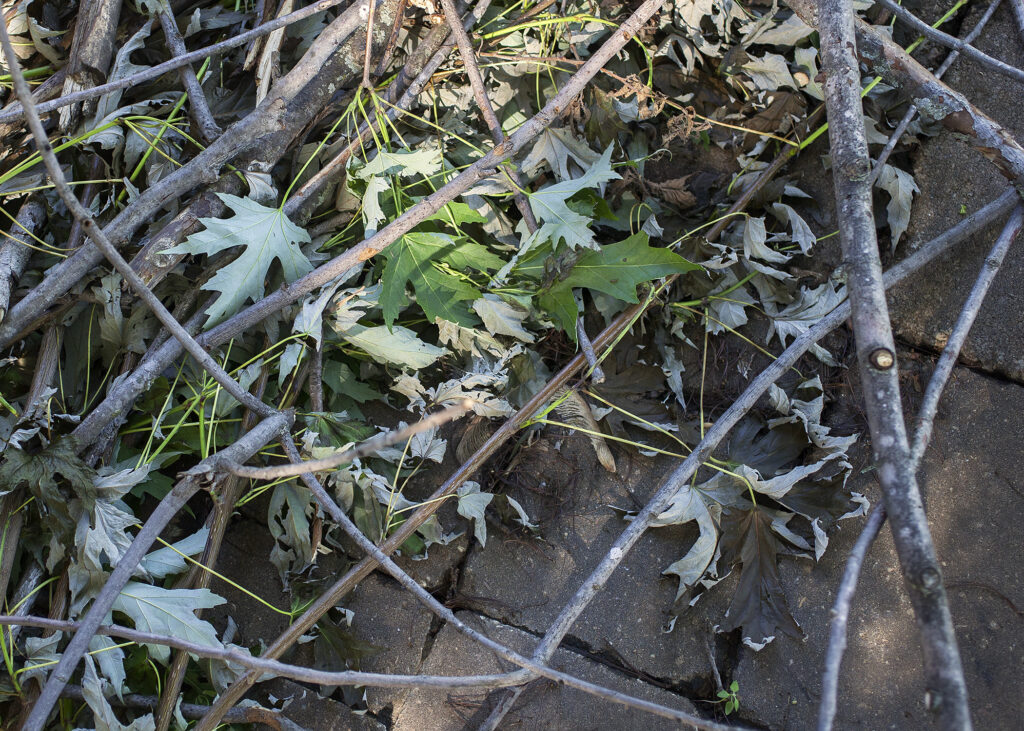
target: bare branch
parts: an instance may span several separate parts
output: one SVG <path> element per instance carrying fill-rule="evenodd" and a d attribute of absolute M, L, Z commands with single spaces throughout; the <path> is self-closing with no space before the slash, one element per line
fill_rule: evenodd
<path fill-rule="evenodd" d="M 875 166 L 872 172 L 871 179 L 872 186 L 875 183 L 889 157 L 918 112 L 917 107 L 911 106 L 891 134 L 889 140 L 877 156 Z M 1001 3 L 1001 0 L 992 0 L 975 26 L 962 40 L 968 44 L 978 37 Z M 959 57 L 959 52 L 955 50 L 949 53 L 941 65 L 934 73 L 936 79 L 941 79 Z M 1024 3 L 1024 0 L 1015 0 L 1015 2 Z"/>
<path fill-rule="evenodd" d="M 211 113 L 201 86 L 191 65 L 185 65 L 179 71 L 184 87 L 189 99 L 191 114 L 199 138 L 208 145 L 223 133 Z M 180 57 L 186 54 L 187 50 L 175 19 L 168 8 L 158 13 L 160 23 L 165 35 L 168 47 L 173 57 Z"/>
<path fill-rule="evenodd" d="M 80 8 L 68 60 L 68 71 L 63 84 L 64 95 L 93 87 L 105 78 L 114 49 L 114 42 L 122 4 L 121 0 L 95 0 Z M 96 105 L 90 100 L 85 105 L 73 104 L 62 108 L 59 121 L 61 130 L 66 133 L 76 129 L 84 111 L 87 117 Z"/>
<path fill-rule="evenodd" d="M 1024 40 L 1024 0 L 1010 0 L 1010 4 L 1013 12 L 1014 18 L 1017 28 L 1022 40 Z"/>
<path fill-rule="evenodd" d="M 346 0 L 319 0 L 310 5 L 292 13 L 267 22 L 251 30 L 233 36 L 222 41 L 172 59 L 121 79 L 78 91 L 38 105 L 40 115 L 73 104 L 98 97 L 109 92 L 129 88 L 159 78 L 165 74 L 230 49 L 244 45 L 251 40 L 267 35 L 275 30 L 298 22 L 330 8 L 341 4 Z M 22 118 L 24 111 L 20 108 L 13 108 L 0 112 L 0 124 L 16 121 Z"/>
<path fill-rule="evenodd" d="M 482 114 L 495 143 L 500 146 L 506 138 L 489 98 L 470 38 L 460 21 L 454 0 L 441 0 L 445 16 L 459 49 L 476 103 Z M 510 178 L 514 201 L 531 233 L 538 229 L 537 221 L 526 197 L 522 192 L 523 186 L 517 170 L 510 164 L 508 173 Z"/>
<path fill-rule="evenodd" d="M 830 634 L 823 676 L 823 686 L 822 699 L 819 706 L 818 731 L 830 731 L 837 709 L 839 671 L 846 643 L 849 612 L 856 589 L 862 565 L 867 552 L 877 537 L 886 518 L 884 506 L 879 505 L 874 508 L 864 526 L 848 558 L 831 613 L 832 617 L 831 621 Z"/>
<path fill-rule="evenodd" d="M 42 731 L 51 711 L 98 628 L 104 621 L 114 602 L 149 548 L 166 525 L 211 476 L 223 469 L 223 462 L 246 460 L 290 426 L 290 414 L 277 413 L 263 420 L 254 429 L 243 435 L 232 445 L 204 460 L 186 473 L 156 507 L 119 561 L 79 624 L 78 628 L 49 677 L 23 728 L 27 731 Z"/>
<path fill-rule="evenodd" d="M 522 681 L 512 673 L 468 676 L 430 676 L 383 674 L 353 671 L 332 672 L 303 667 L 251 655 L 238 649 L 197 644 L 177 637 L 144 632 L 118 625 L 100 625 L 94 634 L 123 638 L 141 644 L 161 645 L 180 650 L 197 657 L 220 660 L 265 674 L 326 686 L 354 686 L 408 688 L 430 687 L 439 688 L 479 688 L 502 687 Z M 0 615 L 0 626 L 21 626 L 36 627 L 65 632 L 79 632 L 83 623 L 30 616 Z"/>
<path fill-rule="evenodd" d="M 927 689 L 926 707 L 937 714 L 940 725 L 947 729 L 967 729 L 971 727 L 966 687 L 950 612 L 912 462 L 901 405 L 895 347 L 886 302 L 871 201 L 870 168 L 861 104 L 860 74 L 854 45 L 854 16 L 850 0 L 823 0 L 819 4 L 819 29 L 823 67 L 826 77 L 824 88 L 828 117 L 841 247 L 849 271 L 848 286 L 862 382 L 874 454 L 895 544 L 921 636 Z"/>
<path fill-rule="evenodd" d="M 380 434 L 352 448 L 331 456 L 315 460 L 299 461 L 292 464 L 258 467 L 246 466 L 235 463 L 226 463 L 224 468 L 232 474 L 240 477 L 265 480 L 276 480 L 334 468 L 374 454 L 386 447 L 409 440 L 414 436 L 460 417 L 472 408 L 472 402 L 466 398 L 462 403 L 428 416 L 403 428 Z"/>
<path fill-rule="evenodd" d="M 295 66 L 275 84 L 273 92 L 264 102 L 186 164 L 146 190 L 111 221 L 103 230 L 115 246 L 121 246 L 166 203 L 184 194 L 201 182 L 215 183 L 220 167 L 243 153 L 256 150 L 264 163 L 275 163 L 292 141 L 294 136 L 319 110 L 308 99 L 328 97 L 347 68 L 346 54 L 336 53 L 363 26 L 369 2 L 383 2 L 387 0 L 357 0 L 321 33 Z M 98 264 L 103 258 L 95 245 L 88 243 L 73 255 L 50 269 L 43 281 L 11 310 L 7 321 L 0 326 L 0 343 L 8 343 L 13 335 L 47 308 Z"/>
<path fill-rule="evenodd" d="M 1019 186 L 1024 186 L 1024 149 L 1005 128 L 980 111 L 961 94 L 945 85 L 890 39 L 879 33 L 859 19 L 855 19 L 857 51 L 872 72 L 880 76 L 917 107 L 920 113 L 939 122 L 948 129 L 962 136 L 996 166 L 1005 177 Z M 787 4 L 809 25 L 817 27 L 817 5 L 811 0 L 786 0 Z"/>
<path fill-rule="evenodd" d="M 999 73 L 1019 81 L 1024 81 L 1024 71 L 992 57 L 978 50 L 964 41 L 932 27 L 892 0 L 878 0 L 879 3 L 891 11 L 902 21 L 906 23 L 927 38 L 948 48 L 961 52 L 967 57 Z"/>

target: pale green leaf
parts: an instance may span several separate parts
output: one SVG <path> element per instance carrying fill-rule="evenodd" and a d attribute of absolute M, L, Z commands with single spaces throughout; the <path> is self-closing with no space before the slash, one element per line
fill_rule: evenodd
<path fill-rule="evenodd" d="M 493 498 L 493 494 L 481 492 L 479 484 L 467 480 L 458 490 L 458 513 L 464 517 L 474 521 L 474 535 L 482 546 L 486 545 L 487 533 L 485 514 L 486 509 Z"/>
<path fill-rule="evenodd" d="M 899 240 L 909 225 L 913 195 L 920 191 L 912 175 L 891 165 L 885 164 L 875 184 L 890 194 L 890 201 L 887 206 L 887 214 L 891 235 L 891 250 L 895 250 Z"/>
<path fill-rule="evenodd" d="M 441 170 L 442 158 L 439 148 L 421 148 L 416 150 L 398 150 L 394 151 L 380 150 L 373 160 L 364 165 L 353 173 L 354 177 L 366 180 L 374 176 L 392 175 L 396 174 L 407 177 L 414 176 L 421 176 L 428 177 L 437 173 Z"/>
<path fill-rule="evenodd" d="M 219 197 L 234 211 L 234 215 L 224 219 L 204 218 L 199 221 L 206 227 L 204 231 L 191 235 L 184 243 L 164 251 L 168 253 L 212 255 L 231 248 L 240 246 L 245 248 L 235 260 L 221 267 L 215 276 L 201 288 L 222 293 L 207 311 L 211 325 L 236 312 L 248 301 L 257 302 L 264 296 L 266 276 L 275 259 L 280 263 L 286 281 L 290 283 L 312 270 L 312 266 L 297 244 L 310 242 L 310 236 L 304 229 L 292 223 L 280 209 L 265 207 L 250 199 L 219 193 Z"/>
<path fill-rule="evenodd" d="M 198 556 L 205 548 L 210 529 L 204 526 L 197 532 L 169 546 L 165 546 L 144 556 L 140 563 L 141 567 L 149 577 L 159 579 L 180 573 L 186 568 L 187 563 L 184 556 Z"/>
<path fill-rule="evenodd" d="M 426 368 L 448 352 L 444 349 L 427 343 L 419 339 L 413 331 L 400 326 L 395 326 L 390 329 L 386 326 L 365 327 L 357 324 L 341 333 L 342 337 L 352 344 L 364 350 L 375 360 L 382 363 L 389 363 L 415 369 Z"/>
<path fill-rule="evenodd" d="M 207 589 L 192 590 L 188 589 L 167 589 L 137 582 L 128 582 L 114 602 L 112 610 L 128 615 L 137 630 L 153 634 L 174 636 L 197 644 L 221 648 L 215 628 L 207 622 L 196 617 L 194 610 L 209 608 L 222 604 L 226 601 Z M 150 645 L 149 650 L 152 656 L 165 664 L 169 658 L 169 650 L 166 646 Z"/>
<path fill-rule="evenodd" d="M 604 154 L 579 178 L 560 182 L 528 195 L 531 208 L 540 226 L 537 231 L 527 236 L 522 248 L 528 250 L 549 239 L 553 245 L 563 240 L 571 248 L 596 248 L 594 233 L 590 228 L 591 219 L 570 209 L 567 204 L 568 199 L 583 190 L 597 187 L 602 183 L 621 177 L 612 170 L 610 161 L 613 146 L 609 145 Z"/>
<path fill-rule="evenodd" d="M 524 342 L 533 342 L 535 338 L 533 334 L 526 330 L 522 324 L 529 313 L 523 308 L 505 301 L 496 295 L 487 293 L 473 303 L 473 309 L 481 318 L 488 332 L 494 335 L 507 335 L 518 339 Z"/>

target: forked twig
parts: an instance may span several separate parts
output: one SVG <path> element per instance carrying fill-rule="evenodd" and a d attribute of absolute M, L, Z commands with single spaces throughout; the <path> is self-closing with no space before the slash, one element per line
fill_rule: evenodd
<path fill-rule="evenodd" d="M 1019 81 L 1024 81 L 1024 71 L 988 55 L 975 48 L 965 41 L 932 27 L 892 0 L 876 0 L 882 5 L 891 11 L 902 21 L 927 38 L 946 47 L 960 52 L 967 57 L 999 73 Z"/>
<path fill-rule="evenodd" d="M 918 112 L 917 107 L 911 106 L 891 134 L 889 140 L 877 156 L 871 179 L 873 185 L 883 169 L 884 165 Z M 975 26 L 962 40 L 968 44 L 978 37 L 1000 5 L 1002 0 L 992 0 Z M 934 73 L 936 79 L 941 79 L 960 55 L 959 51 L 953 50 L 947 56 L 943 62 Z M 1024 3 L 1024 0 L 1015 0 L 1015 2 Z"/>
<path fill-rule="evenodd" d="M 550 657 L 572 625 L 599 592 L 650 524 L 668 505 L 677 492 L 684 487 L 730 431 L 767 391 L 811 346 L 848 319 L 851 313 L 851 304 L 847 300 L 799 336 L 763 371 L 748 386 L 736 401 L 722 414 L 689 456 L 669 475 L 651 499 L 615 541 L 604 557 L 549 628 L 534 655 L 535 659 Z M 1017 192 L 1011 188 L 994 201 L 927 244 L 884 274 L 884 286 L 889 289 L 951 247 L 988 226 L 992 218 L 1010 210 L 1018 201 Z M 494 729 L 511 707 L 521 691 L 515 689 L 500 700 L 482 728 Z"/>
<path fill-rule="evenodd" d="M 1019 205 L 1013 212 L 985 261 L 930 379 L 917 419 L 911 455 L 913 471 L 917 471 L 931 435 L 932 424 L 940 397 L 968 333 L 977 315 L 989 287 L 1000 267 L 1010 245 L 1024 224 L 1024 210 Z M 827 649 L 818 724 L 819 731 L 828 731 L 832 726 L 837 707 L 839 675 L 846 642 L 849 613 L 864 559 L 887 517 L 884 506 L 877 506 L 871 514 L 848 558 L 833 607 L 829 644 Z"/>

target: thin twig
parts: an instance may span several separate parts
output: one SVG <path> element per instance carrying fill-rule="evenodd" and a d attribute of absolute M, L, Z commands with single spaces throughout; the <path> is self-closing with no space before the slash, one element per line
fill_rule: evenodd
<path fill-rule="evenodd" d="M 337 454 L 324 458 L 266 467 L 256 467 L 233 463 L 225 463 L 224 468 L 234 475 L 245 478 L 265 480 L 275 480 L 334 468 L 374 454 L 389 446 L 409 440 L 415 435 L 435 428 L 452 420 L 459 418 L 472 408 L 472 402 L 465 398 L 462 403 L 433 414 L 403 428 L 380 434 L 354 447 Z"/>
<path fill-rule="evenodd" d="M 981 269 L 933 372 L 925 393 L 916 422 L 915 434 L 911 450 L 911 458 L 915 471 L 929 443 L 939 400 L 985 297 L 1002 264 L 1009 247 L 1024 225 L 1024 208 L 1018 207 L 1011 215 L 996 242 L 982 264 Z"/>
<path fill-rule="evenodd" d="M 876 181 L 889 157 L 918 112 L 916 107 L 911 106 L 892 133 L 888 141 L 878 155 L 870 180 L 873 186 Z M 992 0 L 975 26 L 963 39 L 964 43 L 969 43 L 979 36 L 983 29 L 1000 5 L 1001 0 Z M 936 79 L 941 79 L 961 54 L 955 50 L 949 53 L 941 65 L 934 73 Z M 1024 0 L 1013 0 L 1018 3 L 1024 3 Z"/>
<path fill-rule="evenodd" d="M 215 503 L 207 522 L 209 532 L 199 564 L 193 566 L 175 588 L 188 588 L 199 589 L 208 588 L 212 579 L 211 572 L 199 569 L 216 566 L 227 527 L 239 499 L 248 481 L 232 476 L 223 481 L 215 496 Z M 173 718 L 187 670 L 189 658 L 188 652 L 179 650 L 171 662 L 166 673 L 160 698 L 155 711 L 156 731 L 167 731 Z M 251 388 L 255 399 L 261 400 L 269 378 L 269 367 L 265 364 L 261 369 L 259 377 Z M 256 426 L 259 417 L 248 408 L 242 416 L 241 433 L 247 432 Z M 199 609 L 194 613 L 199 617 L 203 610 Z"/>
<path fill-rule="evenodd" d="M 521 682 L 511 673 L 468 676 L 431 676 L 384 674 L 353 671 L 332 672 L 313 669 L 255 656 L 237 649 L 199 644 L 178 637 L 144 632 L 118 625 L 100 625 L 94 634 L 126 639 L 139 644 L 161 645 L 180 650 L 196 657 L 215 659 L 277 677 L 284 677 L 312 684 L 328 686 L 357 686 L 402 688 L 435 687 L 439 688 L 500 687 Z M 84 623 L 30 616 L 0 615 L 0 626 L 19 626 L 36 627 L 65 632 L 78 632 Z"/>
<path fill-rule="evenodd" d="M 449 32 L 446 26 L 436 26 L 417 47 L 413 54 L 389 87 L 384 97 L 387 103 L 384 115 L 392 122 L 411 107 L 454 46 L 454 40 L 445 40 Z M 380 119 L 375 114 L 369 123 L 363 122 L 353 139 L 315 174 L 290 196 L 284 204 L 284 213 L 299 225 L 307 221 L 321 201 L 330 184 L 343 174 L 352 155 L 379 129 Z M 490 0 L 479 0 L 466 18 L 465 24 L 469 25 L 478 21 L 490 6 Z M 409 79 L 414 70 L 416 75 Z"/>
<path fill-rule="evenodd" d="M 924 648 L 924 667 L 927 690 L 926 707 L 936 713 L 940 725 L 946 729 L 971 729 L 965 682 L 950 611 L 912 463 L 900 397 L 895 348 L 885 295 L 872 208 L 869 159 L 862 112 L 860 72 L 855 52 L 854 14 L 850 0 L 823 0 L 818 4 L 822 63 L 826 78 L 823 88 L 827 107 L 841 247 L 848 271 L 848 287 L 862 383 L 875 460 L 897 552 Z"/>
<path fill-rule="evenodd" d="M 870 514 L 848 558 L 831 613 L 830 635 L 823 676 L 823 689 L 818 718 L 818 731 L 827 731 L 831 729 L 837 708 L 839 675 L 843 654 L 846 647 L 847 629 L 849 613 L 864 559 L 868 550 L 878 536 L 886 518 L 884 507 L 878 504 Z"/>
<path fill-rule="evenodd" d="M 291 415 L 278 413 L 265 419 L 230 446 L 206 459 L 190 470 L 158 504 L 112 571 L 104 586 L 96 596 L 47 681 L 24 726 L 24 731 L 42 731 L 63 687 L 69 680 L 97 629 L 104 621 L 113 604 L 134 573 L 139 563 L 163 529 L 192 496 L 222 467 L 222 461 L 239 461 L 247 459 L 289 427 Z"/>
<path fill-rule="evenodd" d="M 49 175 L 59 196 L 91 240 L 174 337 L 185 349 L 225 390 L 246 407 L 263 417 L 275 413 L 273 409 L 254 398 L 225 372 L 217 361 L 210 356 L 180 324 L 119 253 L 89 212 L 76 197 L 68 184 L 34 106 L 29 87 L 25 80 L 5 26 L 0 29 L 0 39 L 11 75 L 15 92 L 24 107 L 27 121 Z"/>
<path fill-rule="evenodd" d="M 223 133 L 213 117 L 201 85 L 191 65 L 185 65 L 179 71 L 185 91 L 188 95 L 193 120 L 197 134 L 201 141 L 208 145 Z M 157 13 L 172 57 L 180 57 L 186 54 L 187 50 L 174 17 L 169 8 Z"/>
<path fill-rule="evenodd" d="M 926 38 L 949 48 L 959 51 L 969 58 L 999 73 L 1019 81 L 1024 81 L 1024 71 L 988 55 L 978 50 L 964 41 L 932 27 L 892 0 L 878 0 L 879 3 L 891 11 L 902 21 L 909 25 Z"/>
<path fill-rule="evenodd" d="M 303 731 L 298 726 L 289 722 L 281 712 L 260 707 L 246 706 L 232 709 L 224 718 L 225 723 L 244 724 L 265 724 L 278 731 Z M 138 694 L 124 694 L 121 698 L 113 697 L 107 700 L 114 705 L 145 710 L 154 710 L 158 702 L 157 697 Z M 210 706 L 183 702 L 176 707 L 186 719 L 196 719 L 202 717 Z M 61 696 L 81 702 L 85 701 L 83 687 L 68 684 L 62 692 Z"/>
<path fill-rule="evenodd" d="M 109 92 L 133 87 L 158 78 L 170 72 L 245 44 L 250 40 L 267 35 L 277 29 L 296 23 L 323 11 L 341 4 L 346 0 L 319 0 L 310 5 L 287 15 L 269 21 L 251 30 L 230 37 L 225 40 L 169 60 L 138 72 L 124 78 L 72 93 L 38 105 L 38 112 L 42 114 L 76 103 L 101 96 Z M 0 124 L 20 120 L 23 115 L 23 108 L 13 108 L 0 112 Z"/>

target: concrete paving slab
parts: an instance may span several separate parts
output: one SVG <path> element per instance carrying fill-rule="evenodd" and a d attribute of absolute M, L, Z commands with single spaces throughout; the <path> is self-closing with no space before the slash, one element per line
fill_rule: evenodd
<path fill-rule="evenodd" d="M 910 251 L 957 223 L 964 216 L 984 206 L 1008 187 L 1006 179 L 979 153 L 947 131 L 924 143 L 912 169 L 921 193 L 915 197 L 906 247 Z M 895 330 L 899 337 L 916 346 L 934 350 L 942 348 L 985 257 L 999 233 L 1002 221 L 930 266 L 925 274 L 895 289 L 890 300 Z M 993 285 L 963 350 L 963 361 L 1024 383 L 1024 289 L 1019 285 L 1024 277 L 1024 242 L 1019 241 L 1012 247 Z M 960 59 L 944 79 L 953 88 L 965 94 L 979 108 L 1002 124 L 1018 140 L 1024 139 L 1024 115 L 1020 83 L 990 71 L 969 60 Z M 975 45 L 981 50 L 1018 67 L 1024 67 L 1024 47 L 1008 6 L 999 9 Z M 963 28 L 973 27 L 984 8 L 979 6 L 965 19 Z"/>
<path fill-rule="evenodd" d="M 643 458 L 633 450 L 614 450 L 620 473 L 614 476 L 598 466 L 588 443 L 573 439 L 558 440 L 550 434 L 530 447 L 517 471 L 526 481 L 521 489 L 510 492 L 541 525 L 541 539 L 492 537 L 485 550 L 474 544 L 462 575 L 458 593 L 463 605 L 541 635 L 591 572 L 627 524 L 611 506 L 633 510 L 643 507 L 675 460 Z M 665 632 L 676 591 L 676 581 L 660 573 L 687 551 L 697 535 L 697 528 L 687 524 L 647 532 L 569 634 L 595 652 L 607 653 L 625 665 L 677 684 L 703 685 L 711 675 L 710 663 L 703 648 L 712 635 L 703 600 L 670 634 Z"/>
<path fill-rule="evenodd" d="M 930 525 L 942 565 L 967 677 L 975 728 L 1016 730 L 1024 719 L 1024 702 L 1019 691 L 1024 682 L 1020 648 L 1024 618 L 1024 537 L 1018 525 L 1024 503 L 1024 483 L 1020 476 L 1020 436 L 1024 431 L 1024 388 L 961 368 L 956 370 L 923 470 L 922 484 L 927 488 Z M 851 614 L 849 645 L 843 668 L 836 728 L 895 729 L 931 728 L 930 720 L 923 706 L 924 686 L 917 633 L 888 526 L 868 555 Z M 863 521 L 843 524 L 820 564 L 812 569 L 808 564 L 782 561 L 781 572 L 793 608 L 809 638 L 803 643 L 781 637 L 758 654 L 742 648 L 734 677 L 739 680 L 742 714 L 775 729 L 800 729 L 814 727 L 831 609 L 844 563 Z M 879 498 L 870 472 L 851 477 L 857 488 Z"/>
<path fill-rule="evenodd" d="M 619 731 L 632 728 L 655 729 L 679 729 L 679 723 L 630 709 L 578 691 L 541 680 L 528 687 L 503 722 L 502 729 L 575 729 L 590 731 Z M 400 713 L 395 716 L 392 731 L 455 731 L 478 726 L 490 710 L 487 693 L 467 690 L 449 691 L 418 689 L 411 691 Z M 447 625 L 438 635 L 423 669 L 425 673 L 438 674 L 493 673 L 513 669 L 511 665 Z M 698 712 L 685 698 L 634 678 L 629 678 L 583 656 L 564 649 L 558 651 L 552 661 L 553 667 L 589 681 L 645 699 L 692 713 Z M 538 640 L 534 635 L 465 610 L 459 613 L 460 618 L 492 638 L 528 655 Z"/>

